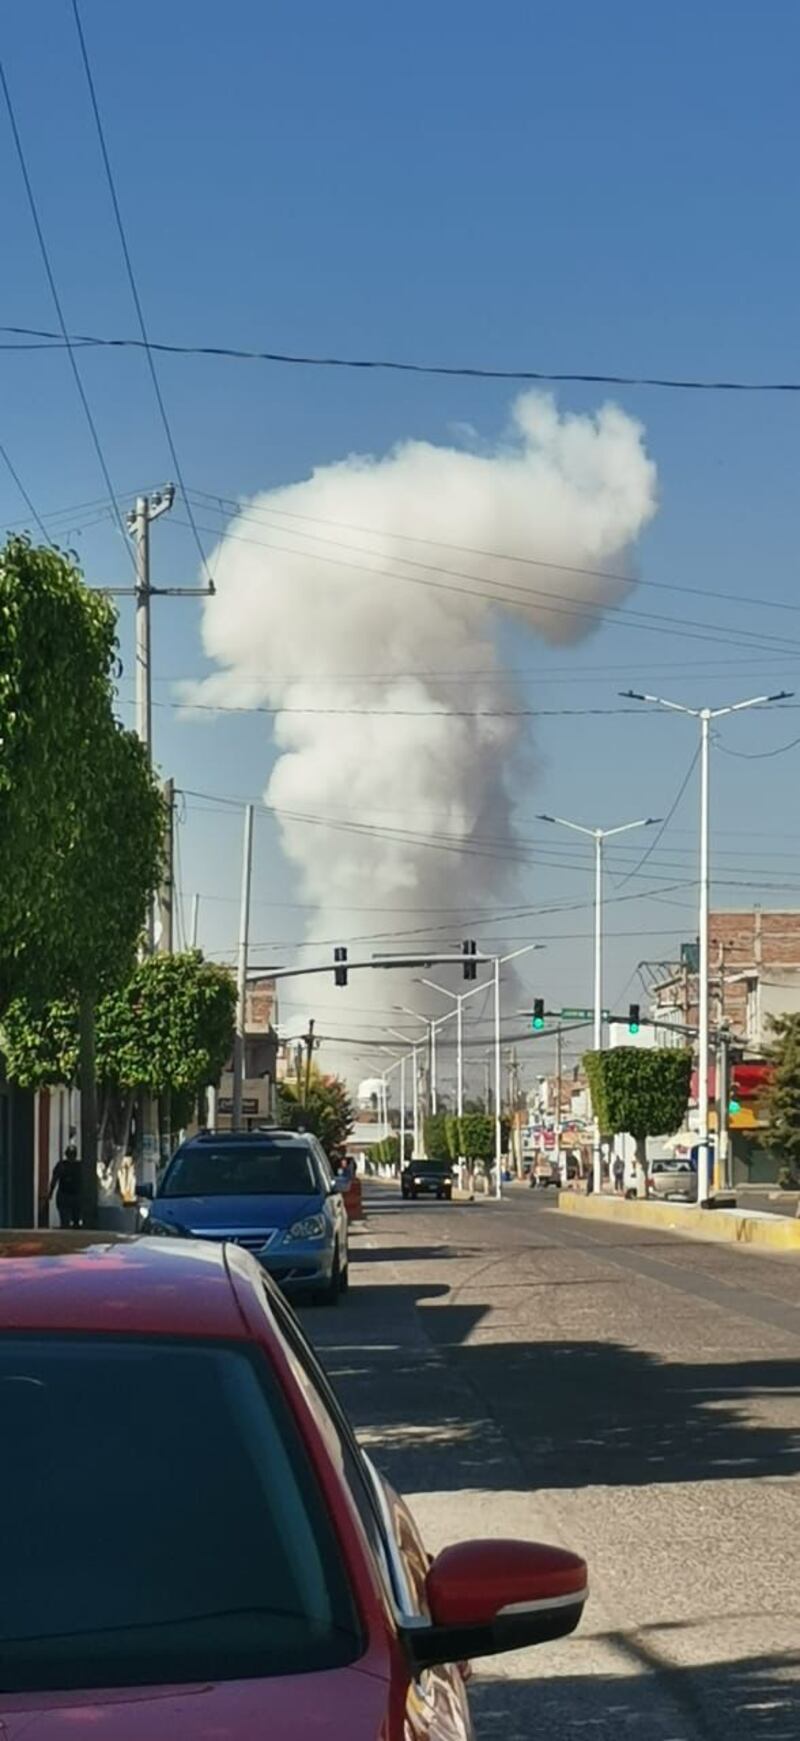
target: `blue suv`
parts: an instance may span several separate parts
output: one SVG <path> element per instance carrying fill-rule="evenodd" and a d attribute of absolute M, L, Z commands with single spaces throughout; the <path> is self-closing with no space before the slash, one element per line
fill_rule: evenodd
<path fill-rule="evenodd" d="M 180 1145 L 159 1181 L 150 1203 L 141 1205 L 146 1231 L 180 1234 L 202 1240 L 229 1241 L 248 1249 L 286 1293 L 309 1296 L 334 1305 L 348 1287 L 348 1222 L 342 1195 L 321 1145 L 314 1136 L 275 1128 L 242 1133 L 201 1132 Z"/>

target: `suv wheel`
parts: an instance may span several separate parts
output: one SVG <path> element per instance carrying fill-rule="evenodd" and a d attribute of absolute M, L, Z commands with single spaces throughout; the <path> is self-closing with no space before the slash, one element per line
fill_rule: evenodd
<path fill-rule="evenodd" d="M 330 1306 L 338 1304 L 342 1288 L 342 1276 L 338 1245 L 335 1250 L 330 1280 L 326 1287 L 319 1290 L 315 1296 L 317 1303 Z"/>

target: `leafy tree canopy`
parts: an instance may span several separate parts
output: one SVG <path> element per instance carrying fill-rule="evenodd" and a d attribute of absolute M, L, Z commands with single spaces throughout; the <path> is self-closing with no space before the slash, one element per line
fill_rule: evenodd
<path fill-rule="evenodd" d="M 586 1053 L 584 1063 L 591 1091 L 593 1109 L 605 1137 L 626 1131 L 641 1145 L 648 1136 L 671 1134 L 681 1128 L 688 1103 L 691 1073 L 691 1053 L 682 1049 L 653 1049 L 618 1047 L 607 1051 Z"/>
<path fill-rule="evenodd" d="M 789 1162 L 792 1174 L 800 1170 L 800 1014 L 788 1014 L 772 1019 L 771 1025 L 773 1037 L 770 1052 L 774 1065 L 774 1075 L 763 1099 L 768 1122 L 765 1137 L 767 1144 Z"/>
<path fill-rule="evenodd" d="M 308 1096 L 304 1097 L 304 1085 L 289 1081 L 278 1085 L 277 1100 L 278 1123 L 286 1128 L 309 1131 L 318 1137 L 330 1160 L 335 1164 L 343 1157 L 346 1143 L 355 1119 L 354 1110 L 343 1081 L 336 1076 L 323 1076 L 314 1066 L 311 1073 Z"/>
<path fill-rule="evenodd" d="M 204 960 L 198 951 L 183 954 L 151 956 L 138 963 L 124 985 L 101 998 L 97 1010 L 97 1077 L 105 1087 L 127 1089 L 145 1088 L 154 1094 L 192 1092 L 217 1081 L 232 1050 L 237 992 L 231 975 L 225 968 Z M 1 1024 L 8 1077 L 28 1087 L 75 1081 L 78 1063 L 78 1013 L 76 1004 L 61 1000 L 41 1009 L 17 998 L 8 1008 Z"/>
<path fill-rule="evenodd" d="M 443 1113 L 433 1114 L 424 1119 L 424 1143 L 426 1156 L 432 1160 L 448 1160 L 452 1157 L 448 1141 L 448 1117 Z"/>
<path fill-rule="evenodd" d="M 0 556 L 0 1008 L 14 995 L 64 995 L 90 984 L 95 990 L 127 971 L 158 874 L 162 831 L 162 802 L 137 739 L 117 726 L 113 712 L 116 645 L 115 615 L 105 595 L 86 587 L 74 565 L 61 553 L 12 537 Z"/>

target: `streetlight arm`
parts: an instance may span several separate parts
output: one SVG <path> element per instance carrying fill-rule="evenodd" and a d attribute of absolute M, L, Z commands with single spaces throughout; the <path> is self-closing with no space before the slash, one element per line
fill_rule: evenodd
<path fill-rule="evenodd" d="M 739 702 L 719 709 L 711 710 L 710 717 L 715 719 L 734 712 L 791 698 L 793 692 L 784 691 L 771 695 L 762 695 Z"/>
<path fill-rule="evenodd" d="M 693 717 L 699 717 L 699 710 L 690 708 L 687 706 L 652 694 L 636 692 L 632 690 L 619 692 L 621 698 L 635 700 L 659 706 L 666 709 L 687 714 Z"/>
<path fill-rule="evenodd" d="M 598 831 L 605 838 L 610 838 L 636 828 L 655 825 L 661 821 L 661 818 L 648 817 L 609 829 Z"/>
<path fill-rule="evenodd" d="M 558 816 L 553 816 L 543 813 L 539 813 L 535 819 L 566 827 L 590 837 L 594 836 L 595 830 Z"/>
<path fill-rule="evenodd" d="M 422 976 L 417 982 L 437 992 L 456 1002 L 458 994 L 454 993 L 448 989 Z"/>

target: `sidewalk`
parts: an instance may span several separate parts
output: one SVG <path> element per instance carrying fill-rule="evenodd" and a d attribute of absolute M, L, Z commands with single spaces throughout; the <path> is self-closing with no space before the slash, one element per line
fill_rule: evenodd
<path fill-rule="evenodd" d="M 800 1253 L 800 1220 L 766 1212 L 735 1209 L 705 1209 L 678 1201 L 628 1200 L 612 1194 L 583 1194 L 563 1190 L 557 1199 L 560 1212 L 590 1219 L 617 1221 L 630 1225 L 662 1229 L 687 1237 L 745 1245 L 749 1248 Z"/>

